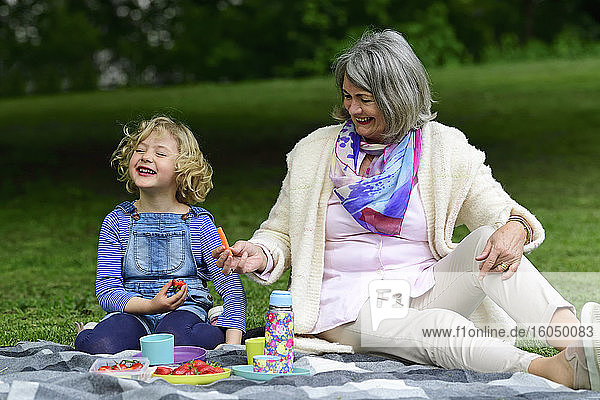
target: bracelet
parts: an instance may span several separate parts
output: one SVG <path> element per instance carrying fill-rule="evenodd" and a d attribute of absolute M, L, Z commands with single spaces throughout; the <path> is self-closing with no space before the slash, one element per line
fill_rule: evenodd
<path fill-rule="evenodd" d="M 524 228 L 526 232 L 526 239 L 525 244 L 529 243 L 533 235 L 532 229 L 525 219 L 523 217 L 516 215 L 511 215 L 508 219 L 508 221 L 512 221 L 519 222 Z"/>

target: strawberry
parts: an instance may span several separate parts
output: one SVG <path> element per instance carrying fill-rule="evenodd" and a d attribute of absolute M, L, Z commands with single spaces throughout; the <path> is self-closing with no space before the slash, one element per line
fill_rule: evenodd
<path fill-rule="evenodd" d="M 170 375 L 173 371 L 171 368 L 159 366 L 160 367 L 157 367 L 154 373 L 160 375 Z"/>

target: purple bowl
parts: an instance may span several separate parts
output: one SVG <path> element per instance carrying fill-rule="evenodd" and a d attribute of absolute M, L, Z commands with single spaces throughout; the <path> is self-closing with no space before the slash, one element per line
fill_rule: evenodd
<path fill-rule="evenodd" d="M 174 364 L 180 364 L 189 361 L 198 359 L 204 361 L 206 360 L 206 350 L 203 348 L 195 346 L 174 346 Z M 143 353 L 139 352 L 132 357 L 141 357 Z"/>

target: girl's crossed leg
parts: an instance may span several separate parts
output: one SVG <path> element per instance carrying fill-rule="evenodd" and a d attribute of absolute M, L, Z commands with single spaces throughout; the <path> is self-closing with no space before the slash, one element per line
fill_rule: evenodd
<path fill-rule="evenodd" d="M 158 324 L 156 328 L 156 333 L 170 333 L 174 335 L 176 345 L 200 346 L 206 349 L 214 349 L 217 345 L 225 342 L 225 334 L 223 329 L 202 321 L 197 315 L 192 312 L 184 310 L 177 310 L 167 314 Z"/>
<path fill-rule="evenodd" d="M 147 334 L 146 328 L 138 318 L 131 314 L 125 313 L 117 313 L 101 321 L 92 329 L 86 329 L 81 331 L 76 337 L 74 346 L 76 350 L 92 354 L 114 354 L 124 350 L 135 349 L 140 349 L 139 339 Z"/>
<path fill-rule="evenodd" d="M 94 329 L 88 329 L 81 331 L 75 340 L 75 350 L 93 354 L 114 354 L 125 350 L 140 349 L 139 339 L 148 334 L 147 328 L 136 316 L 126 313 L 117 313 L 99 322 Z M 170 333 L 174 335 L 176 346 L 187 345 L 198 346 L 208 349 L 212 349 L 225 341 L 225 335 L 222 329 L 204 322 L 192 312 L 182 310 L 169 313 L 156 325 L 155 333 Z"/>

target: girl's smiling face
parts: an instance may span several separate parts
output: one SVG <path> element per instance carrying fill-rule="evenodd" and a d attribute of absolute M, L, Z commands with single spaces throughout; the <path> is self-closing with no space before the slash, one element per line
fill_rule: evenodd
<path fill-rule="evenodd" d="M 350 115 L 355 126 L 357 133 L 367 141 L 373 143 L 383 143 L 383 133 L 385 132 L 386 124 L 383 116 L 375 101 L 373 94 L 356 86 L 345 76 L 342 89 L 344 106 Z"/>
<path fill-rule="evenodd" d="M 129 174 L 136 186 L 142 191 L 149 190 L 156 193 L 175 194 L 177 189 L 175 168 L 178 155 L 178 144 L 171 134 L 161 132 L 154 130 L 148 137 L 141 141 L 135 149 L 129 163 Z"/>

